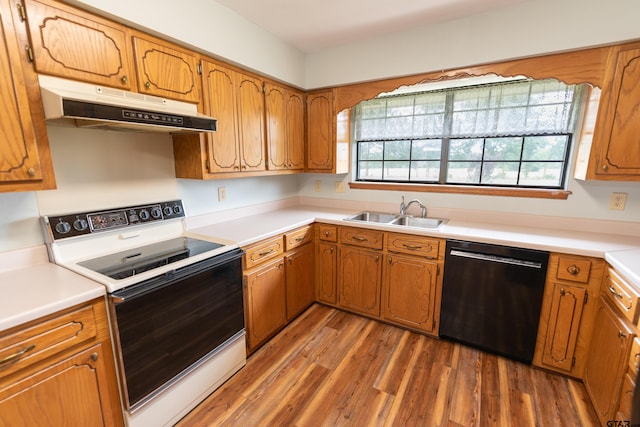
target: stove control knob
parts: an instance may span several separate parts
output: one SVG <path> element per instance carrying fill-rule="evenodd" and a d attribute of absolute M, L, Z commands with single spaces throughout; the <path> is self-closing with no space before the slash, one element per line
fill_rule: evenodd
<path fill-rule="evenodd" d="M 142 221 L 147 220 L 150 218 L 150 215 L 148 211 L 146 210 L 142 210 L 139 212 L 139 216 Z"/>
<path fill-rule="evenodd" d="M 78 231 L 83 231 L 87 229 L 88 225 L 87 221 L 83 219 L 79 218 L 73 222 L 73 228 Z"/>
<path fill-rule="evenodd" d="M 55 225 L 55 229 L 58 233 L 63 234 L 64 234 L 68 233 L 71 229 L 71 227 L 69 223 L 65 221 L 62 221 Z"/>
<path fill-rule="evenodd" d="M 180 215 L 182 211 L 182 209 L 180 205 L 176 205 L 173 207 L 173 211 L 176 215 Z"/>
<path fill-rule="evenodd" d="M 174 212 L 172 207 L 168 206 L 167 205 L 164 209 L 164 214 L 167 216 L 169 216 L 173 214 Z"/>
<path fill-rule="evenodd" d="M 156 219 L 157 219 L 161 218 L 162 214 L 162 210 L 158 207 L 154 207 L 151 211 L 151 216 Z"/>

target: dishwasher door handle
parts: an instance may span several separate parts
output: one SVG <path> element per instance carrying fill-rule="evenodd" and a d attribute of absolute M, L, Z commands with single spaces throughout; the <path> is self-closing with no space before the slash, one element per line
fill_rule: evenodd
<path fill-rule="evenodd" d="M 531 268 L 540 269 L 542 268 L 542 264 L 540 262 L 530 261 L 488 254 L 473 252 L 462 251 L 451 248 L 450 255 L 455 256 L 466 258 L 481 260 L 481 261 L 494 262 L 514 265 Z"/>

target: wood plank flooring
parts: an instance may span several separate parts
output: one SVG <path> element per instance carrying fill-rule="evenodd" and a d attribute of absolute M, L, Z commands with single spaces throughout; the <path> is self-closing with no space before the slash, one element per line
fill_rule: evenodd
<path fill-rule="evenodd" d="M 582 383 L 537 369 L 524 364 L 443 340 L 438 340 L 327 307 L 315 304 L 249 358 L 246 366 L 178 423 L 179 427 L 204 426 L 463 426 L 597 426 L 597 418 Z"/>

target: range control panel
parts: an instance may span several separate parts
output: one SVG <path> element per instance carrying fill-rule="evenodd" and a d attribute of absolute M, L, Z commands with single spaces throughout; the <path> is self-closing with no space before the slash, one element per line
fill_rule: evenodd
<path fill-rule="evenodd" d="M 66 214 L 66 215 L 42 217 L 43 223 L 54 240 L 85 235 L 105 231 L 184 217 L 184 208 L 181 200 L 164 202 L 99 211 Z"/>

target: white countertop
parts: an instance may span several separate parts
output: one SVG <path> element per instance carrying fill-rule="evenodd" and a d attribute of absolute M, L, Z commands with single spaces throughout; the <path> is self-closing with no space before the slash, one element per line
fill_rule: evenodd
<path fill-rule="evenodd" d="M 345 209 L 332 209 L 313 206 L 299 206 L 275 210 L 214 223 L 190 229 L 192 233 L 234 241 L 242 247 L 261 240 L 316 221 L 345 226 L 371 228 L 388 231 L 409 233 L 444 238 L 465 240 L 580 255 L 605 258 L 627 278 L 640 288 L 640 238 L 609 234 L 567 231 L 519 226 L 469 222 L 465 221 L 449 221 L 435 230 L 351 221 L 343 219 L 359 212 Z"/>
<path fill-rule="evenodd" d="M 13 327 L 67 308 L 105 295 L 105 288 L 96 282 L 92 281 L 48 261 L 45 246 L 0 254 L 0 332 Z"/>

